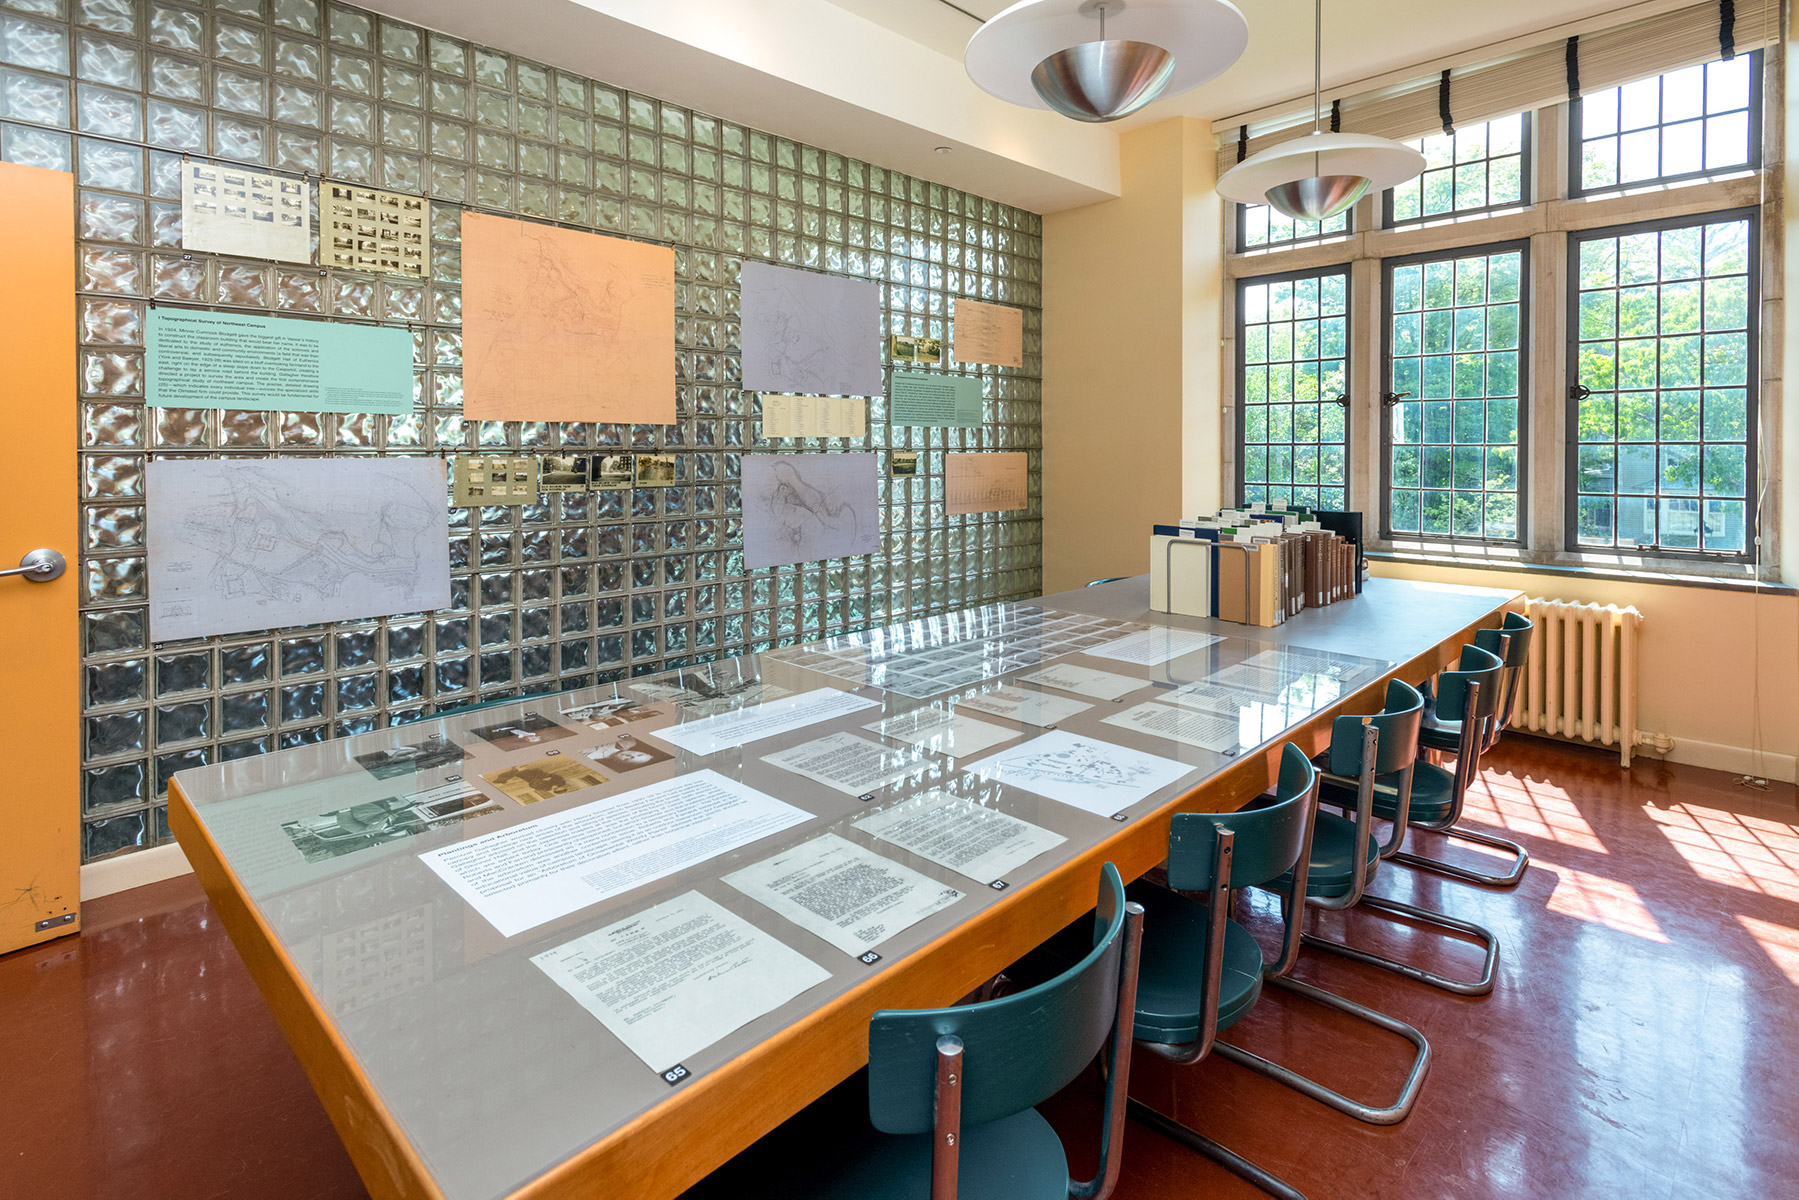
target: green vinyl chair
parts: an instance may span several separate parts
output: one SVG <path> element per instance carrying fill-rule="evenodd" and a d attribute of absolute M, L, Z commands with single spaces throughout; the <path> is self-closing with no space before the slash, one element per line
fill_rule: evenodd
<path fill-rule="evenodd" d="M 1141 1047 L 1183 1065 L 1197 1062 L 1212 1052 L 1267 1072 L 1338 1108 L 1354 1109 L 1358 1103 L 1216 1038 L 1250 1012 L 1261 997 L 1264 981 L 1355 1015 L 1378 1017 L 1378 1023 L 1410 1040 L 1420 1050 L 1405 1089 L 1407 1108 L 1428 1066 L 1429 1045 L 1417 1030 L 1289 976 L 1300 950 L 1300 928 L 1313 840 L 1317 772 L 1299 746 L 1285 745 L 1272 804 L 1223 814 L 1176 813 L 1171 824 L 1166 888 L 1140 880 L 1128 894 L 1144 907 L 1146 931 L 1137 996 L 1135 1035 Z M 1218 1143 L 1133 1099 L 1130 1115 L 1285 1200 L 1304 1199 L 1294 1188 Z M 1284 935 L 1280 957 L 1270 964 L 1249 932 L 1230 917 L 1232 890 L 1248 886 L 1268 887 L 1283 880 Z"/>
<path fill-rule="evenodd" d="M 1484 927 L 1434 910 L 1364 893 L 1382 857 L 1396 857 L 1408 826 L 1425 821 L 1453 824 L 1473 766 L 1454 775 L 1419 759 L 1418 740 L 1423 704 L 1419 691 L 1398 680 L 1389 683 L 1387 712 L 1377 717 L 1338 717 L 1334 723 L 1327 770 L 1320 782 L 1320 803 L 1355 812 L 1355 819 L 1321 814 L 1320 831 L 1331 830 L 1322 853 L 1314 851 L 1307 903 L 1322 909 L 1362 908 L 1465 935 L 1484 947 L 1485 963 L 1478 979 L 1459 980 L 1334 940 L 1307 934 L 1303 944 L 1376 966 L 1455 994 L 1474 996 L 1491 993 L 1500 950 L 1497 936 Z M 1464 646 L 1456 669 L 1439 675 L 1440 701 L 1464 711 L 1464 742 L 1477 747 L 1496 699 L 1501 659 L 1477 646 Z M 1377 845 L 1371 826 L 1373 817 L 1390 822 L 1391 833 L 1384 845 Z M 1396 703 L 1406 705 L 1403 714 L 1394 714 Z"/>
<path fill-rule="evenodd" d="M 1127 897 L 1117 867 L 1104 864 L 1089 949 L 1072 967 L 1035 987 L 985 1002 L 939 1009 L 878 1011 L 870 1020 L 868 1066 L 690 1190 L 688 1200 L 734 1200 L 762 1196 L 812 1200 L 1104 1200 L 1117 1184 L 1126 1109 L 1142 913 Z M 1070 1084 L 1103 1050 L 1109 1058 L 1098 1170 L 1090 1181 L 1071 1180 L 1061 1140 L 1034 1107 Z M 865 1098 L 867 1118 L 859 1116 L 858 1092 Z"/>
<path fill-rule="evenodd" d="M 1412 852 L 1394 853 L 1396 862 L 1471 883 L 1500 888 L 1518 887 L 1529 867 L 1529 852 L 1515 841 L 1458 825 L 1465 793 L 1478 773 L 1480 759 L 1510 724 L 1535 632 L 1534 623 L 1520 613 L 1508 613 L 1502 626 L 1477 632 L 1475 645 L 1499 657 L 1503 665 L 1500 681 L 1477 705 L 1486 721 L 1485 735 L 1473 740 L 1465 737 L 1467 699 L 1449 695 L 1441 686 L 1435 709 L 1427 708 L 1419 739 L 1428 753 L 1423 767 L 1425 788 L 1433 795 L 1447 791 L 1453 802 L 1446 808 L 1413 805 L 1411 827 L 1505 851 L 1512 856 L 1511 866 L 1501 874 L 1483 872 Z M 1446 753 L 1457 756 L 1454 773 L 1443 768 L 1441 760 Z M 1446 719 L 1444 713 L 1457 713 L 1456 719 Z"/>

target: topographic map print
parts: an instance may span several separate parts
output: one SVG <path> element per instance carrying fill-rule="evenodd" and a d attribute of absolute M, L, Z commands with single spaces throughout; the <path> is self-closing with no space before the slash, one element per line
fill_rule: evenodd
<path fill-rule="evenodd" d="M 463 216 L 464 411 L 471 419 L 666 424 L 675 422 L 674 255 L 671 248 L 477 213 Z"/>
<path fill-rule="evenodd" d="M 875 283 L 751 261 L 743 263 L 741 277 L 743 386 L 746 390 L 872 396 L 883 392 L 880 334 L 880 287 Z"/>
<path fill-rule="evenodd" d="M 874 454 L 746 454 L 742 460 L 742 486 L 745 564 L 752 568 L 879 552 L 881 543 Z"/>
<path fill-rule="evenodd" d="M 444 468 L 439 460 L 424 457 L 266 460 L 158 460 L 148 466 L 147 524 L 151 636 L 158 641 L 429 610 L 449 604 L 449 553 Z"/>

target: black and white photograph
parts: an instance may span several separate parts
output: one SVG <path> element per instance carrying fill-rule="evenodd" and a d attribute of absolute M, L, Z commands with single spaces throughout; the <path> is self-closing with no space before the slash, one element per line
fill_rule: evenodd
<path fill-rule="evenodd" d="M 281 827 L 308 863 L 315 863 L 376 846 L 412 837 L 433 828 L 503 811 L 503 807 L 475 789 L 463 784 L 451 784 L 409 797 L 389 797 L 286 823 Z"/>
<path fill-rule="evenodd" d="M 631 488 L 635 481 L 635 454 L 611 454 L 593 457 L 590 486 L 594 490 L 619 490 Z"/>
<path fill-rule="evenodd" d="M 537 713 L 524 713 L 510 721 L 475 728 L 473 732 L 484 740 L 503 750 L 519 750 L 572 736 L 574 731 L 558 724 L 549 718 Z"/>
<path fill-rule="evenodd" d="M 584 757 L 598 766 L 613 771 L 629 771 L 671 760 L 674 756 L 628 734 L 619 734 L 610 741 L 582 752 Z"/>
<path fill-rule="evenodd" d="M 574 757 L 561 755 L 543 758 L 488 774 L 481 777 L 512 799 L 526 805 L 605 783 L 610 778 L 590 768 Z"/>
<path fill-rule="evenodd" d="M 636 482 L 637 486 L 663 486 L 672 485 L 676 480 L 676 457 L 672 455 L 654 454 L 635 454 Z"/>
<path fill-rule="evenodd" d="M 890 475 L 905 477 L 918 475 L 919 453 L 915 451 L 891 451 L 889 455 L 890 469 Z"/>
<path fill-rule="evenodd" d="M 462 761 L 466 756 L 465 748 L 446 739 L 435 738 L 413 743 L 408 743 L 367 754 L 354 756 L 357 763 L 377 778 L 383 779 L 441 768 Z"/>
<path fill-rule="evenodd" d="M 543 492 L 583 492 L 589 489 L 589 470 L 590 458 L 586 456 L 554 455 L 541 456 L 539 468 L 539 489 Z"/>
<path fill-rule="evenodd" d="M 646 706 L 636 699 L 614 698 L 560 709 L 560 714 L 567 721 L 583 724 L 595 729 L 615 727 L 666 715 L 667 710 L 657 706 Z"/>

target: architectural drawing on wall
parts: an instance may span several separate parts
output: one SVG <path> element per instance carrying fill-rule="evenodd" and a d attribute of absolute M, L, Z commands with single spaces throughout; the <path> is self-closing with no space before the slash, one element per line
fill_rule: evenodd
<path fill-rule="evenodd" d="M 283 176 L 235 165 L 218 165 L 188 160 L 183 164 L 181 178 L 182 222 L 182 249 L 303 263 L 311 262 L 311 229 L 309 189 L 305 178 Z"/>
<path fill-rule="evenodd" d="M 430 252 L 430 202 L 424 198 L 339 182 L 321 183 L 322 226 L 320 240 L 322 264 L 347 269 L 400 275 L 421 279 L 429 276 Z"/>
<path fill-rule="evenodd" d="M 879 552 L 881 546 L 875 454 L 791 454 L 745 455 L 742 460 L 745 565 L 754 568 Z"/>
<path fill-rule="evenodd" d="M 964 364 L 983 363 L 1016 368 L 1023 366 L 1023 311 L 1016 307 L 983 303 L 958 296 L 953 303 L 953 354 L 956 362 Z"/>
<path fill-rule="evenodd" d="M 156 641 L 430 610 L 450 604 L 448 525 L 443 462 L 425 458 L 345 458 L 341 459 L 155 460 L 147 467 L 147 538 L 151 636 Z"/>
<path fill-rule="evenodd" d="M 951 453 L 946 456 L 945 487 L 946 515 L 961 515 L 1024 508 L 1028 502 L 1028 455 L 1024 452 L 987 453 Z"/>
<path fill-rule="evenodd" d="M 880 287 L 876 283 L 750 261 L 741 267 L 742 385 L 746 390 L 872 396 L 882 392 L 882 361 L 880 335 Z"/>
<path fill-rule="evenodd" d="M 657 424 L 675 423 L 674 254 L 671 248 L 474 212 L 462 216 L 464 367 L 464 410 L 471 419 Z"/>

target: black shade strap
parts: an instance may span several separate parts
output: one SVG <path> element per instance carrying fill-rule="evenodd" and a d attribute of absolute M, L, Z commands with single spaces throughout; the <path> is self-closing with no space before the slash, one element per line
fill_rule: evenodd
<path fill-rule="evenodd" d="M 1565 53 L 1566 75 L 1569 101 L 1580 99 L 1578 36 L 1572 36 L 1567 39 Z"/>
<path fill-rule="evenodd" d="M 1721 58 L 1727 61 L 1735 57 L 1734 26 L 1735 16 L 1733 0 L 1720 0 L 1719 9 L 1720 18 L 1719 37 Z"/>
<path fill-rule="evenodd" d="M 1341 99 L 1334 99 L 1332 105 L 1330 120 L 1330 132 L 1335 133 L 1341 132 L 1341 111 L 1342 103 Z"/>
<path fill-rule="evenodd" d="M 1443 133 L 1450 136 L 1455 132 L 1451 116 L 1450 93 L 1451 70 L 1445 68 L 1441 74 L 1439 86 L 1439 113 L 1441 120 Z"/>
<path fill-rule="evenodd" d="M 1240 125 L 1236 154 L 1236 161 L 1240 163 L 1248 156 L 1248 141 L 1247 124 Z"/>

